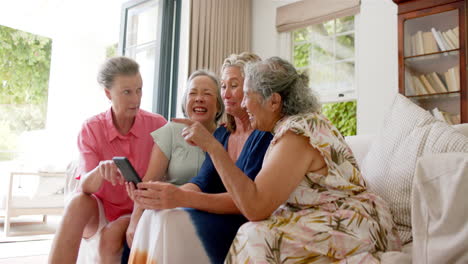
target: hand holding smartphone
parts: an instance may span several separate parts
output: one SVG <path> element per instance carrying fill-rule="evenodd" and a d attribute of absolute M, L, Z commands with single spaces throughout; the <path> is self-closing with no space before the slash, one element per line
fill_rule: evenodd
<path fill-rule="evenodd" d="M 125 179 L 125 180 L 129 182 L 133 182 L 136 187 L 137 183 L 142 182 L 141 178 L 140 178 L 132 165 L 129 160 L 125 157 L 113 157 L 113 160 L 116 165 L 119 169 L 122 175 Z"/>

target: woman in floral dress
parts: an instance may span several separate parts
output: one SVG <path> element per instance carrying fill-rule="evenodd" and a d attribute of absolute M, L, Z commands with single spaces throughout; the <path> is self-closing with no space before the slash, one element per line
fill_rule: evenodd
<path fill-rule="evenodd" d="M 328 263 L 341 261 L 345 263 L 378 263 L 378 253 L 387 251 L 400 249 L 399 239 L 395 231 L 391 213 L 385 201 L 375 194 L 366 191 L 366 185 L 351 151 L 338 131 L 320 112 L 320 105 L 308 86 L 308 79 L 306 75 L 298 73 L 290 63 L 277 57 L 273 57 L 262 62 L 247 65 L 244 87 L 245 96 L 242 104 L 247 110 L 252 127 L 260 130 L 273 132 L 274 137 L 264 159 L 263 166 L 253 182 L 233 165 L 222 148 L 200 124 L 187 120 L 175 120 L 188 126 L 182 131 L 186 141 L 205 149 L 210 155 L 223 183 L 240 210 L 250 221 L 240 228 L 226 258 L 226 263 Z"/>

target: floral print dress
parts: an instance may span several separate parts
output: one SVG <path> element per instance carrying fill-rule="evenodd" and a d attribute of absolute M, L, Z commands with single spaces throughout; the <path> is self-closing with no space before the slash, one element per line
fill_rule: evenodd
<path fill-rule="evenodd" d="M 367 192 L 365 183 L 351 150 L 337 129 L 320 112 L 287 117 L 279 122 L 274 129 L 274 135 L 270 148 L 288 131 L 307 137 L 310 145 L 321 153 L 328 167 L 328 176 L 308 172 L 302 181 L 290 195 L 287 201 L 276 210 L 267 220 L 247 223 L 240 227 L 224 263 L 329 263 L 333 262 L 352 263 L 379 263 L 377 253 L 400 249 L 400 241 L 395 231 L 391 213 L 385 201 L 377 195 Z M 269 157 L 267 152 L 265 160 Z"/>

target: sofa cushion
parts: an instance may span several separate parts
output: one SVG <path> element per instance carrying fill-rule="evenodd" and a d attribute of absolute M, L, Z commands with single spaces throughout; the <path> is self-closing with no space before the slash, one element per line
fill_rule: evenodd
<path fill-rule="evenodd" d="M 349 136 L 345 137 L 346 141 L 346 142 L 350 147 L 357 162 L 360 167 L 362 163 L 369 150 L 369 148 L 374 138 L 374 135 L 356 135 L 354 136 Z"/>
<path fill-rule="evenodd" d="M 384 120 L 383 126 L 371 145 L 368 153 L 362 162 L 361 169 L 370 191 L 378 194 L 389 203 L 398 231 L 403 243 L 411 242 L 411 188 L 417 159 L 421 156 L 432 153 L 457 152 L 468 152 L 468 138 L 463 135 L 447 124 L 434 118 L 431 114 L 418 106 L 404 96 L 397 94 Z"/>
<path fill-rule="evenodd" d="M 468 204 L 466 200 L 466 192 L 468 188 L 468 153 L 444 153 L 442 154 L 427 155 L 418 159 L 413 186 L 412 204 L 413 244 L 413 262 L 418 263 L 468 263 L 468 217 Z"/>

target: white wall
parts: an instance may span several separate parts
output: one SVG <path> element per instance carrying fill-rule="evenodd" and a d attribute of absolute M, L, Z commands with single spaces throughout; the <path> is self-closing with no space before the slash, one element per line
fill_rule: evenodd
<path fill-rule="evenodd" d="M 253 52 L 263 58 L 267 58 L 273 56 L 279 56 L 285 59 L 290 59 L 290 38 L 288 33 L 278 33 L 275 26 L 276 14 L 276 8 L 279 6 L 298 1 L 299 0 L 252 0 L 252 36 L 251 47 Z"/>
<path fill-rule="evenodd" d="M 376 133 L 380 127 L 385 114 L 388 110 L 394 96 L 398 91 L 398 61 L 397 20 L 397 5 L 391 1 L 385 0 L 361 0 L 361 7 L 359 29 L 359 44 L 356 48 L 357 55 L 359 59 L 358 73 L 357 77 L 358 93 L 357 123 L 358 129 L 358 134 L 367 134 Z"/>
<path fill-rule="evenodd" d="M 398 92 L 397 29 L 397 6 L 390 0 L 361 0 L 361 9 L 357 32 L 356 63 L 358 71 L 356 78 L 358 93 L 357 99 L 358 103 L 357 116 L 358 134 L 370 134 L 378 131 L 385 113 L 388 109 L 394 94 Z M 276 33 L 275 24 L 276 7 L 292 2 L 288 0 L 253 0 L 252 5 L 253 14 L 252 37 L 252 51 L 260 55 L 264 58 L 272 56 L 280 56 L 289 59 L 285 54 L 289 52 L 290 45 L 285 44 L 284 35 Z"/>
<path fill-rule="evenodd" d="M 252 0 L 252 40 L 251 45 L 252 51 L 261 57 L 265 58 L 277 55 L 278 51 L 276 43 L 277 42 L 278 34 L 276 31 L 275 24 L 276 7 L 279 5 L 278 3 L 270 0 Z"/>

